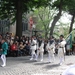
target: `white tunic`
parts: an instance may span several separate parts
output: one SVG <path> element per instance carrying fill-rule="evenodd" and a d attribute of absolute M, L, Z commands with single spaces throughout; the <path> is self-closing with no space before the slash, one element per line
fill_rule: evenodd
<path fill-rule="evenodd" d="M 61 41 L 63 42 L 59 43 L 58 51 L 58 55 L 59 57 L 63 57 L 65 52 L 65 47 L 66 41 Z"/>
<path fill-rule="evenodd" d="M 37 44 L 37 50 L 41 52 L 44 52 L 44 42 L 42 42 L 40 48 L 38 42 Z"/>
<path fill-rule="evenodd" d="M 33 39 L 31 43 L 31 46 L 32 54 L 35 54 L 36 46 L 36 40 Z"/>
<path fill-rule="evenodd" d="M 55 53 L 55 44 L 53 43 L 52 42 L 51 46 L 49 42 L 46 47 L 47 51 L 51 53 L 51 54 Z"/>

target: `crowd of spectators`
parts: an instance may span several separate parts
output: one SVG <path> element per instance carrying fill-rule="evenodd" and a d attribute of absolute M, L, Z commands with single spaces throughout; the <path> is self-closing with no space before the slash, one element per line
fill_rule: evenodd
<path fill-rule="evenodd" d="M 11 33 L 8 33 L 8 32 L 4 35 L 0 34 L 0 49 L 1 47 L 1 42 L 2 38 L 6 38 L 6 40 L 9 46 L 8 55 L 11 56 L 16 56 L 29 55 L 31 54 L 30 47 L 30 39 L 32 38 L 24 36 L 21 37 L 15 36 Z"/>
<path fill-rule="evenodd" d="M 1 42 L 2 38 L 6 38 L 6 40 L 9 46 L 8 55 L 9 56 L 20 56 L 31 55 L 30 45 L 31 41 L 31 37 L 23 36 L 20 37 L 16 36 L 15 37 L 12 33 L 8 33 L 8 32 L 4 35 L 0 34 L 0 50 L 1 48 Z M 44 39 L 44 54 L 48 53 L 47 52 L 45 47 L 46 47 L 48 40 Z M 56 47 L 55 51 L 56 55 L 58 53 L 58 49 Z M 56 43 L 57 46 L 59 40 L 55 39 Z M 74 51 L 69 52 L 72 53 Z M 69 54 L 67 51 L 66 52 Z"/>

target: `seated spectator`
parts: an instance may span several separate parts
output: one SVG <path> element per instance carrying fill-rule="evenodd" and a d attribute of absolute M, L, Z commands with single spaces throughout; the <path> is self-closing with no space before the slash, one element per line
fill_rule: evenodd
<path fill-rule="evenodd" d="M 22 50 L 24 49 L 25 45 L 23 45 L 23 42 L 20 42 L 19 49 Z"/>
<path fill-rule="evenodd" d="M 17 50 L 17 46 L 14 42 L 10 47 L 10 48 L 12 51 Z"/>
<path fill-rule="evenodd" d="M 17 56 L 21 53 L 20 52 L 18 48 L 18 42 L 13 43 L 10 47 L 11 53 L 12 54 L 14 55 L 12 56 Z"/>
<path fill-rule="evenodd" d="M 19 37 L 17 36 L 16 35 L 14 41 L 17 42 L 15 41 L 19 42 Z"/>
<path fill-rule="evenodd" d="M 26 51 L 26 55 L 30 55 L 31 53 L 30 49 L 30 45 L 28 44 L 27 43 L 24 49 L 26 50 L 25 53 Z"/>
<path fill-rule="evenodd" d="M 24 51 L 25 43 L 23 46 L 23 42 L 20 42 L 19 49 L 21 52 L 21 56 L 22 54 L 25 55 L 25 49 Z"/>

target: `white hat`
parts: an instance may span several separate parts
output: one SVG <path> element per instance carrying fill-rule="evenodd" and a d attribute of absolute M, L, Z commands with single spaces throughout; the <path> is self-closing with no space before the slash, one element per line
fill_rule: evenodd
<path fill-rule="evenodd" d="M 64 71 L 62 75 L 75 75 L 75 65 L 70 66 L 68 69 L 66 69 L 65 73 Z"/>

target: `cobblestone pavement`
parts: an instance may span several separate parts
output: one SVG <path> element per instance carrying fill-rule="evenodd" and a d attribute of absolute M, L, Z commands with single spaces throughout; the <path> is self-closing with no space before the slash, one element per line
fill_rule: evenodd
<path fill-rule="evenodd" d="M 65 57 L 66 61 L 65 59 L 64 65 L 63 63 L 61 66 L 57 63 L 59 63 L 58 57 L 56 55 L 56 59 L 54 63 L 48 63 L 47 55 L 44 56 L 44 61 L 42 62 L 41 63 L 38 59 L 38 62 L 34 61 L 35 60 L 31 61 L 29 60 L 30 58 L 30 56 L 18 57 L 7 57 L 7 66 L 5 67 L 0 67 L 0 75 L 58 75 L 62 74 L 63 71 L 71 65 L 73 65 L 75 62 L 75 56 L 74 55 L 68 56 Z M 0 64 L 2 64 L 1 60 L 0 59 Z"/>

